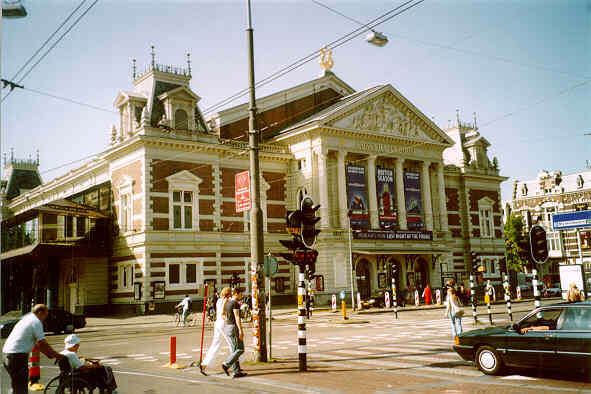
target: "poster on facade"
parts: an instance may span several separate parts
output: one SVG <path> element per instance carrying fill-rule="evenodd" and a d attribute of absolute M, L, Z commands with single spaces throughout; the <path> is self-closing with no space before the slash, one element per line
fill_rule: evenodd
<path fill-rule="evenodd" d="M 368 214 L 368 208 L 366 186 L 365 167 L 352 165 L 348 165 L 346 169 L 347 192 L 348 196 L 348 207 L 351 212 L 351 219 L 350 217 L 351 226 L 367 228 L 369 223 Z"/>
<path fill-rule="evenodd" d="M 418 172 L 410 171 L 404 171 L 404 183 L 405 199 L 408 229 L 420 229 L 424 227 L 422 215 L 422 203 L 421 194 L 420 175 Z"/>
<path fill-rule="evenodd" d="M 580 232 L 580 239 L 581 249 L 587 249 L 591 248 L 591 232 L 589 231 L 584 231 Z"/>
<path fill-rule="evenodd" d="M 250 184 L 249 171 L 243 171 L 235 175 L 235 207 L 237 213 L 246 211 L 250 210 L 251 201 L 250 200 Z"/>
<path fill-rule="evenodd" d="M 377 167 L 376 178 L 378 209 L 380 227 L 385 229 L 393 227 L 397 224 L 397 214 L 394 193 L 394 177 L 392 169 Z"/>

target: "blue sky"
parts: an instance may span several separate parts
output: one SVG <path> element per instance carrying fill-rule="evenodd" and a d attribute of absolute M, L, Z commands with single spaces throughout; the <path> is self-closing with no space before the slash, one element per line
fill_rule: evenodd
<path fill-rule="evenodd" d="M 391 39 L 384 48 L 373 47 L 359 37 L 333 51 L 334 73 L 358 90 L 389 82 L 444 129 L 459 108 L 463 120 L 471 120 L 476 111 L 481 133 L 491 142 L 491 158 L 497 155 L 503 175 L 512 178 L 502 185 L 503 198 L 510 198 L 513 179 L 533 179 L 541 169 L 559 169 L 566 173 L 583 170 L 589 155 L 591 124 L 591 1 L 564 1 L 428 0 L 377 28 Z M 150 45 L 155 45 L 157 62 L 184 66 L 187 49 L 191 53 L 193 73 L 192 88 L 202 99 L 199 105 L 203 110 L 247 86 L 245 1 L 132 0 L 101 0 L 23 82 L 25 87 L 61 96 L 109 110 L 118 91 L 131 89 L 131 59 L 136 57 L 139 70 L 150 61 Z M 111 124 L 118 122 L 116 113 L 88 108 L 19 89 L 2 102 L 2 153 L 14 148 L 16 157 L 27 157 L 40 150 L 42 178 L 46 182 L 73 167 L 62 165 L 99 152 L 107 147 Z M 358 27 L 357 25 L 309 1 L 253 1 L 256 76 L 258 80 Z M 2 21 L 2 78 L 10 79 L 18 69 L 76 6 L 78 1 L 27 0 L 28 18 Z M 403 2 L 357 0 L 353 1 L 324 1 L 330 6 L 361 21 L 369 21 Z M 318 77 L 320 68 L 314 61 L 258 90 L 258 97 Z"/>

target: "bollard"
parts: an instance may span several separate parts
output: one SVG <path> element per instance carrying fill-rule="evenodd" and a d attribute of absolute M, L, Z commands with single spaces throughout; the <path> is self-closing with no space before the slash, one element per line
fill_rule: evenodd
<path fill-rule="evenodd" d="M 414 294 L 415 301 L 415 305 L 419 307 L 420 301 L 418 290 L 415 290 L 415 296 Z"/>
<path fill-rule="evenodd" d="M 436 289 L 436 301 L 437 305 L 441 305 L 441 291 L 438 289 Z"/>
<path fill-rule="evenodd" d="M 334 314 L 337 310 L 337 306 L 336 295 L 334 294 L 332 295 L 331 306 L 332 311 Z"/>
<path fill-rule="evenodd" d="M 176 363 L 176 336 L 171 336 L 170 338 L 169 353 L 169 363 L 165 364 L 163 367 L 171 368 L 176 369 L 182 369 L 186 367 Z"/>
<path fill-rule="evenodd" d="M 540 293 L 538 286 L 538 282 L 537 269 L 532 269 L 532 274 L 533 276 L 532 281 L 534 298 L 534 302 L 535 308 L 539 308 L 541 306 Z"/>
<path fill-rule="evenodd" d="M 385 306 L 386 308 L 390 308 L 391 304 L 390 306 L 390 298 L 389 293 L 387 290 L 384 294 L 385 300 Z"/>
<path fill-rule="evenodd" d="M 343 320 L 347 320 L 346 309 L 346 303 L 343 299 L 342 302 L 342 314 Z"/>
<path fill-rule="evenodd" d="M 472 306 L 472 313 L 475 325 L 477 322 L 477 318 L 476 301 L 475 292 L 474 279 L 474 275 L 470 273 L 470 294 Z"/>
<path fill-rule="evenodd" d="M 521 300 L 522 299 L 521 294 L 520 286 L 518 285 L 516 288 L 516 290 L 517 300 Z"/>
<path fill-rule="evenodd" d="M 510 287 L 508 281 L 508 275 L 504 273 L 504 284 L 503 284 L 505 291 L 505 298 L 508 316 L 511 323 L 513 321 L 512 316 L 511 304 L 510 293 Z"/>
<path fill-rule="evenodd" d="M 487 304 L 487 314 L 488 312 L 489 321 L 491 325 L 493 324 L 491 308 L 490 297 L 489 298 Z"/>
<path fill-rule="evenodd" d="M 357 304 L 358 310 L 361 310 L 362 308 L 362 306 L 360 294 L 358 291 L 357 296 Z"/>
<path fill-rule="evenodd" d="M 32 350 L 29 360 L 30 361 L 29 366 L 29 390 L 34 391 L 42 391 L 45 389 L 44 386 L 39 383 L 40 377 L 40 353 L 38 347 L 35 345 Z"/>

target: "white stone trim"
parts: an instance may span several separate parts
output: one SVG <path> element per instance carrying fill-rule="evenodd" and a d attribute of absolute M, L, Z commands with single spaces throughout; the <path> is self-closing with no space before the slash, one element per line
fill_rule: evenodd
<path fill-rule="evenodd" d="M 183 170 L 164 178 L 167 180 L 169 192 L 168 194 L 169 204 L 169 229 L 172 231 L 190 231 L 188 232 L 200 231 L 199 224 L 199 201 L 200 197 L 199 190 L 199 186 L 203 180 L 187 170 Z M 183 226 L 180 228 L 174 228 L 174 207 L 173 194 L 175 190 L 181 191 L 181 208 L 189 204 L 183 202 L 184 192 L 190 192 L 193 194 L 191 204 L 192 211 L 191 228 L 186 228 Z M 181 224 L 184 225 L 184 211 L 181 209 Z"/>

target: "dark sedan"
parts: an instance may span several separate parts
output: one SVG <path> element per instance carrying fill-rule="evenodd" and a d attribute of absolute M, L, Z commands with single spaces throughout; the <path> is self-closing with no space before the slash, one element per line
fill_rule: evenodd
<path fill-rule="evenodd" d="M 50 309 L 48 316 L 43 323 L 44 331 L 47 332 L 52 332 L 58 334 L 62 332 L 71 333 L 76 329 L 82 328 L 86 326 L 86 320 L 84 315 L 74 315 L 66 311 L 58 309 Z M 14 327 L 20 318 L 16 319 L 0 322 L 0 338 L 7 338 Z"/>
<path fill-rule="evenodd" d="M 465 332 L 455 339 L 454 350 L 465 360 L 474 361 L 477 367 L 485 374 L 493 375 L 501 373 L 505 366 L 543 368 L 583 369 L 588 370 L 591 366 L 591 302 L 580 302 L 547 306 L 536 309 L 517 322 L 508 327 L 493 327 Z"/>

